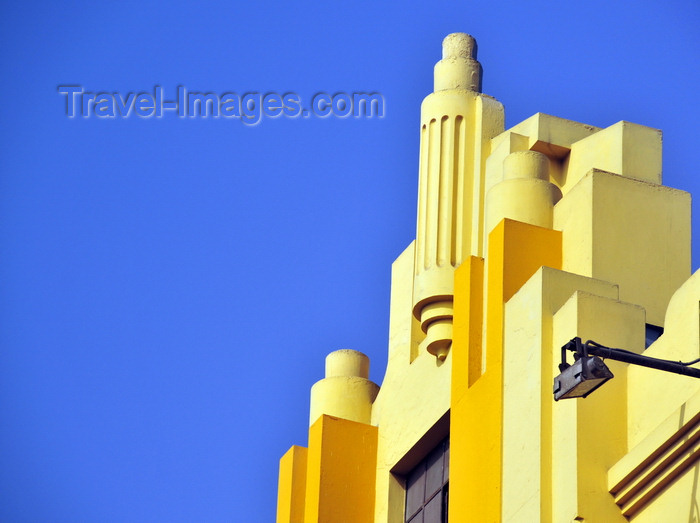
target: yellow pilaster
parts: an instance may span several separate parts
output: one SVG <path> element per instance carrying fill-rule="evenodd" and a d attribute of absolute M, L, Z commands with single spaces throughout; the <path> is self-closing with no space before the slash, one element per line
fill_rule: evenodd
<path fill-rule="evenodd" d="M 485 350 L 476 375 L 466 373 L 457 371 L 453 374 L 451 414 L 450 489 L 449 515 L 452 521 L 485 523 L 501 521 L 501 482 L 503 423 L 503 321 L 504 303 L 542 266 L 561 268 L 561 232 L 505 219 L 493 229 L 489 237 L 485 299 L 486 309 Z M 466 352 L 468 363 L 470 351 L 475 354 L 475 328 L 456 329 L 454 333 L 454 353 Z M 460 303 L 474 303 L 471 281 L 466 291 L 461 284 L 455 293 L 470 292 L 467 296 L 458 298 Z M 469 318 L 457 318 L 457 325 L 469 324 L 478 315 L 460 306 L 457 314 L 469 313 Z M 461 271 L 460 282 L 474 269 L 471 262 Z"/>
<path fill-rule="evenodd" d="M 552 408 L 552 447 L 553 521 L 568 521 L 577 520 L 612 523 L 626 521 L 608 488 L 608 470 L 629 451 L 627 439 L 628 364 L 606 359 L 606 363 L 615 377 L 586 399 L 558 401 Z M 555 347 L 560 347 L 575 335 L 585 340 L 591 339 L 612 347 L 621 347 L 640 354 L 644 349 L 644 334 L 645 312 L 641 307 L 577 290 L 555 314 L 553 320 L 553 338 Z M 551 368 L 552 375 L 556 375 L 557 369 Z"/>
<path fill-rule="evenodd" d="M 618 288 L 613 284 L 549 268 L 543 267 L 532 276 L 508 302 L 505 308 L 503 362 L 504 397 L 503 402 L 503 450 L 502 519 L 503 523 L 562 521 L 552 517 L 552 463 L 563 459 L 552 454 L 552 410 L 554 406 L 552 384 L 556 366 L 560 360 L 560 349 L 553 345 L 552 334 L 553 316 L 576 291 L 580 290 L 613 300 L 618 299 Z"/>
<path fill-rule="evenodd" d="M 455 328 L 458 332 L 467 334 L 464 338 L 460 337 L 460 341 L 466 340 L 467 344 L 460 344 L 458 349 L 453 353 L 452 384 L 452 401 L 461 399 L 481 374 L 483 313 L 483 293 L 484 259 L 476 257 L 469 257 L 455 272 L 455 288 L 460 290 L 455 296 Z"/>
<path fill-rule="evenodd" d="M 277 515 L 276 523 L 304 523 L 304 508 L 306 485 L 307 448 L 293 445 L 280 460 L 278 488 Z"/>
<path fill-rule="evenodd" d="M 336 523 L 340 521 L 348 523 L 366 523 L 372 521 L 374 513 L 376 456 L 377 456 L 377 430 L 375 426 L 334 417 L 323 414 L 309 429 L 309 440 L 304 521 L 308 523 Z"/>

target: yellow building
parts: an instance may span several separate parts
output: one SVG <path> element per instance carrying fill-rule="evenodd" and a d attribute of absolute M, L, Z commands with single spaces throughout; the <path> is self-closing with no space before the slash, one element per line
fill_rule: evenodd
<path fill-rule="evenodd" d="M 442 59 L 434 66 L 434 89 L 421 106 L 417 237 L 393 263 L 388 365 L 381 388 L 368 379 L 369 360 L 359 352 L 344 349 L 327 355 L 325 378 L 312 386 L 308 447 L 294 446 L 280 460 L 277 523 L 390 522 L 465 522 L 688 522 L 700 520 L 698 485 L 700 480 L 700 379 L 605 359 L 615 377 L 586 398 L 553 400 L 553 381 L 560 373 L 562 347 L 575 337 L 654 358 L 687 362 L 700 357 L 700 273 L 690 274 L 690 195 L 661 184 L 661 131 L 624 121 L 603 129 L 539 113 L 505 131 L 503 104 L 481 92 L 481 70 L 473 37 L 458 32 L 444 38 Z"/>

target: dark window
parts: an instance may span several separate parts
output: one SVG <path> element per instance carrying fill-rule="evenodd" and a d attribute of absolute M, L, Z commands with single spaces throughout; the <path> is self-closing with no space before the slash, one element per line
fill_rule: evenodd
<path fill-rule="evenodd" d="M 447 513 L 449 466 L 449 439 L 445 439 L 434 449 L 409 473 L 406 483 L 406 499 L 405 522 L 410 523 L 444 523 L 448 522 Z"/>
<path fill-rule="evenodd" d="M 662 335 L 664 331 L 663 327 L 658 326 L 647 323 L 645 327 L 645 348 L 647 348 L 653 343 Z"/>

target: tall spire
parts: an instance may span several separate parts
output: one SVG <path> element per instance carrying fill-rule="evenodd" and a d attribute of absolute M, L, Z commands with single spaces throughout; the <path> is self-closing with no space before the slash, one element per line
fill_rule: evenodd
<path fill-rule="evenodd" d="M 452 33 L 443 40 L 443 57 L 434 67 L 434 91 L 424 99 L 421 109 L 421 134 L 417 225 L 413 299 L 413 312 L 426 336 L 421 345 L 441 360 L 447 356 L 452 338 L 453 295 L 454 291 L 453 271 L 469 255 L 481 256 L 481 240 L 483 236 L 483 175 L 486 157 L 490 149 L 490 139 L 503 131 L 503 106 L 493 99 L 480 93 L 482 69 L 476 58 L 477 45 L 473 37 L 464 33 Z"/>

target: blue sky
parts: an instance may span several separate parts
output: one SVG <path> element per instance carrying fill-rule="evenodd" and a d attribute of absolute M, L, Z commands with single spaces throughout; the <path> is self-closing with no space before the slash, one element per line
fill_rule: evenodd
<path fill-rule="evenodd" d="M 235 2 L 3 3 L 0 19 L 0 58 L 5 87 L 0 124 L 0 520 L 10 522 L 266 522 L 274 520 L 278 458 L 293 444 L 306 444 L 309 387 L 323 375 L 324 355 L 338 348 L 352 348 L 370 355 L 372 380 L 381 382 L 386 362 L 390 263 L 414 238 L 420 101 L 432 90 L 432 66 L 440 58 L 442 37 L 461 30 L 477 37 L 485 91 L 505 104 L 508 127 L 539 111 L 603 127 L 623 119 L 664 130 L 664 183 L 700 196 L 697 162 L 700 4 L 689 1 L 590 2 L 456 2 L 320 4 L 316 3 Z M 383 119 L 278 117 L 253 126 L 227 118 L 66 118 L 61 84 L 80 85 L 88 92 L 142 92 L 160 84 L 169 95 L 181 84 L 192 91 L 297 93 L 306 102 L 317 92 L 381 92 L 386 102 Z M 694 270 L 700 262 L 700 242 L 694 240 Z"/>

